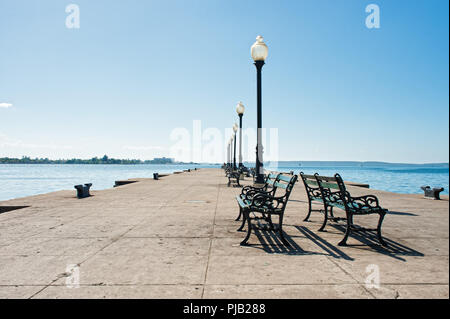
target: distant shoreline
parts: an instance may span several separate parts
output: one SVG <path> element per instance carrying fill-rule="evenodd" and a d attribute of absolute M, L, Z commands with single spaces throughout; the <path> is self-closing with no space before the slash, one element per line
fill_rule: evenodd
<path fill-rule="evenodd" d="M 158 158 L 151 160 L 129 159 L 119 159 L 109 158 L 105 155 L 104 157 L 100 158 L 95 157 L 90 159 L 63 159 L 53 160 L 46 158 L 34 158 L 24 157 L 20 159 L 18 158 L 10 158 L 6 157 L 0 158 L 0 164 L 72 164 L 95 165 L 142 165 L 146 164 L 167 165 L 221 165 L 224 163 L 209 163 L 187 162 L 178 162 L 170 158 Z M 408 166 L 415 167 L 413 166 L 427 167 L 448 168 L 450 164 L 445 162 L 427 163 L 397 163 L 377 161 L 288 161 L 268 162 L 270 161 L 264 163 L 264 167 L 271 167 L 276 166 L 281 168 L 286 167 L 306 167 L 310 166 L 317 167 L 368 167 L 401 166 L 403 167 Z M 252 167 L 256 164 L 253 162 L 244 162 L 243 164 L 248 167 Z"/>
<path fill-rule="evenodd" d="M 199 163 L 189 162 L 191 163 L 178 162 L 171 158 L 156 158 L 152 160 L 126 159 L 119 159 L 109 158 L 106 154 L 101 158 L 96 157 L 89 159 L 63 159 L 53 160 L 46 158 L 35 158 L 33 159 L 29 157 L 16 158 L 12 158 L 6 157 L 0 158 L 0 164 L 73 164 L 96 165 L 134 165 L 145 164 L 168 165 L 199 165 Z"/>

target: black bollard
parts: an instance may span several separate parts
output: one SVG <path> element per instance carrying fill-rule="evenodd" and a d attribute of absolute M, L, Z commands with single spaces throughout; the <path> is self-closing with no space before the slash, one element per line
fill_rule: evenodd
<path fill-rule="evenodd" d="M 90 188 L 92 185 L 92 183 L 86 183 L 88 184 L 80 185 L 75 185 L 74 187 L 77 191 L 77 196 L 79 199 L 88 197 L 92 196 L 90 194 Z"/>
<path fill-rule="evenodd" d="M 153 176 L 154 180 L 159 180 L 159 174 L 157 173 L 153 173 Z"/>
<path fill-rule="evenodd" d="M 443 188 L 432 188 L 429 186 L 421 186 L 421 188 L 424 192 L 424 196 L 427 198 L 431 198 L 433 199 L 440 200 L 440 192 L 441 192 L 445 189 Z"/>

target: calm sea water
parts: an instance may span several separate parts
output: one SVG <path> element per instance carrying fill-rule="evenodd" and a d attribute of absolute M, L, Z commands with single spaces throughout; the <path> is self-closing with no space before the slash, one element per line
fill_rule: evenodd
<path fill-rule="evenodd" d="M 121 180 L 131 178 L 152 178 L 154 172 L 163 173 L 170 173 L 190 168 L 219 167 L 219 165 L 159 165 L 151 164 L 129 165 L 116 165 L 58 164 L 0 164 L 0 200 L 4 200 L 62 190 L 72 189 L 75 193 L 74 185 L 88 183 L 93 183 L 92 189 L 97 190 L 112 188 L 116 180 Z"/>
<path fill-rule="evenodd" d="M 378 166 L 362 166 L 358 165 L 348 166 L 329 166 L 325 165 L 292 165 L 273 167 L 278 171 L 294 171 L 296 174 L 302 171 L 306 174 L 311 174 L 318 173 L 324 176 L 332 176 L 336 173 L 340 174 L 344 180 L 369 184 L 372 189 L 382 190 L 399 193 L 423 193 L 419 186 L 427 185 L 434 187 L 444 187 L 444 191 L 440 194 L 449 194 L 449 168 L 442 165 L 435 167 L 431 167 L 427 165 L 402 165 L 396 164 L 388 165 L 386 164 Z M 271 170 L 270 165 L 266 169 Z"/>
<path fill-rule="evenodd" d="M 0 200 L 4 200 L 66 189 L 74 190 L 73 185 L 93 182 L 93 189 L 99 190 L 113 187 L 115 180 L 142 177 L 153 177 L 153 172 L 166 173 L 190 168 L 219 167 L 219 165 L 153 165 L 149 164 L 135 165 L 62 165 L 37 164 L 29 165 L 16 164 L 12 165 L 0 164 Z M 332 166 L 321 163 L 316 165 L 280 165 L 276 167 L 269 165 L 265 168 L 274 170 L 312 173 L 318 172 L 323 175 L 334 175 L 337 171 L 346 180 L 370 184 L 370 188 L 402 193 L 422 193 L 420 185 L 440 186 L 445 188 L 444 194 L 448 194 L 449 184 L 449 168 L 440 166 L 434 167 L 415 165 L 402 166 L 397 164 L 367 167 L 356 165 L 345 166 L 341 164 Z"/>

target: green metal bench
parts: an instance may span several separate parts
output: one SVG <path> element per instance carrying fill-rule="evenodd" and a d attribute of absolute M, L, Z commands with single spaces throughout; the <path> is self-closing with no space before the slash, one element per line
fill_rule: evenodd
<path fill-rule="evenodd" d="M 240 197 L 243 201 L 250 201 L 256 193 L 266 193 L 272 195 L 276 192 L 276 188 L 275 184 L 278 180 L 278 176 L 282 175 L 278 173 L 269 173 L 265 178 L 265 182 L 263 186 L 257 187 L 249 185 L 243 187 L 241 192 Z M 238 217 L 234 220 L 239 221 L 241 216 L 242 216 L 242 208 L 241 210 L 240 208 Z M 245 223 L 240 227 L 242 228 L 244 224 Z"/>
<path fill-rule="evenodd" d="M 247 235 L 241 243 L 241 245 L 246 245 L 250 237 L 252 229 L 257 226 L 252 225 L 252 220 L 266 220 L 269 224 L 270 230 L 274 230 L 278 231 L 281 241 L 287 246 L 291 246 L 284 237 L 282 227 L 284 213 L 288 200 L 294 185 L 297 180 L 297 175 L 287 176 L 279 174 L 273 185 L 275 189 L 274 193 L 264 192 L 255 193 L 251 199 L 241 197 L 241 195 L 235 196 L 243 216 L 243 221 L 241 226 L 238 230 L 242 230 L 246 222 L 247 224 Z M 272 222 L 272 215 L 277 215 L 279 219 L 278 228 L 277 226 L 276 230 Z"/>
<path fill-rule="evenodd" d="M 305 187 L 306 192 L 308 199 L 308 211 L 307 215 L 303 221 L 309 221 L 310 215 L 311 217 L 311 212 L 319 212 L 324 214 L 324 219 L 323 223 L 318 230 L 323 232 L 328 220 L 333 220 L 331 221 L 337 222 L 341 220 L 346 220 L 346 218 L 339 217 L 335 217 L 333 213 L 333 206 L 327 204 L 327 202 L 324 202 L 320 188 L 316 178 L 317 173 L 314 175 L 307 175 L 300 171 L 300 176 L 302 180 Z M 313 202 L 317 202 L 323 205 L 323 209 L 313 209 L 312 206 Z M 324 190 L 326 191 L 330 190 L 325 188 Z"/>
<path fill-rule="evenodd" d="M 377 197 L 373 195 L 368 195 L 356 197 L 352 196 L 346 189 L 345 185 L 340 175 L 336 173 L 334 177 L 321 176 L 316 173 L 314 176 L 320 191 L 322 201 L 324 205 L 325 219 L 321 229 L 325 227 L 328 217 L 328 208 L 330 208 L 332 218 L 336 219 L 333 215 L 332 208 L 335 207 L 345 211 L 346 213 L 346 218 L 340 218 L 346 220 L 347 224 L 346 231 L 343 240 L 337 245 L 341 246 L 345 246 L 348 238 L 351 232 L 368 231 L 376 231 L 378 239 L 381 245 L 386 246 L 381 234 L 381 227 L 385 216 L 388 210 L 381 207 Z M 356 215 L 368 215 L 371 214 L 378 214 L 379 216 L 378 224 L 376 229 L 369 229 L 358 226 L 353 223 L 353 217 Z M 319 199 L 315 198 L 313 200 L 321 201 Z M 312 183 L 308 183 L 308 185 L 313 185 Z"/>
<path fill-rule="evenodd" d="M 305 187 L 306 192 L 308 199 L 308 211 L 307 215 L 304 220 L 305 221 L 309 220 L 312 211 L 323 213 L 325 216 L 324 221 L 322 225 L 318 231 L 323 231 L 326 225 L 328 218 L 328 213 L 333 214 L 332 209 L 332 205 L 330 211 L 328 211 L 326 203 L 324 203 L 320 189 L 317 181 L 315 175 L 307 175 L 300 171 L 300 176 L 302 180 Z M 312 207 L 313 201 L 321 203 L 325 207 L 322 209 L 313 209 Z"/>
<path fill-rule="evenodd" d="M 232 183 L 236 184 L 239 187 L 241 187 L 240 183 L 240 179 L 241 173 L 239 169 L 229 168 L 225 170 L 225 172 L 228 179 L 228 185 L 227 183 L 228 188 Z"/>

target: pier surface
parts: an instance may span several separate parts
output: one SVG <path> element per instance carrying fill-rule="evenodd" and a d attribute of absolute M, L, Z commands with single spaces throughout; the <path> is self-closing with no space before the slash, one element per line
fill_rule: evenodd
<path fill-rule="evenodd" d="M 249 248 L 238 246 L 246 233 L 235 231 L 241 223 L 234 221 L 239 211 L 234 197 L 240 192 L 239 188 L 227 187 L 223 171 L 218 169 L 203 169 L 167 176 L 159 180 L 141 179 L 134 183 L 101 191 L 91 191 L 94 196 L 77 200 L 75 190 L 70 190 L 0 202 L 0 298 L 449 298 L 449 203 L 447 195 L 441 201 L 425 199 L 420 195 L 406 195 L 349 186 L 351 194 L 373 194 L 378 196 L 383 207 L 390 209 L 383 226 L 383 236 L 390 246 L 386 248 L 379 246 L 374 235 L 363 235 L 349 238 L 347 247 L 336 246 L 343 236 L 343 224 L 329 223 L 324 233 L 318 231 L 323 219 L 321 214 L 313 212 L 309 222 L 303 221 L 307 211 L 307 198 L 301 181 L 296 184 L 285 214 L 284 229 L 291 248 L 283 246 L 274 233 L 262 231 L 252 235 Z M 377 216 L 356 216 L 355 222 L 363 226 L 376 223 Z M 378 273 L 379 287 L 376 280 Z"/>

